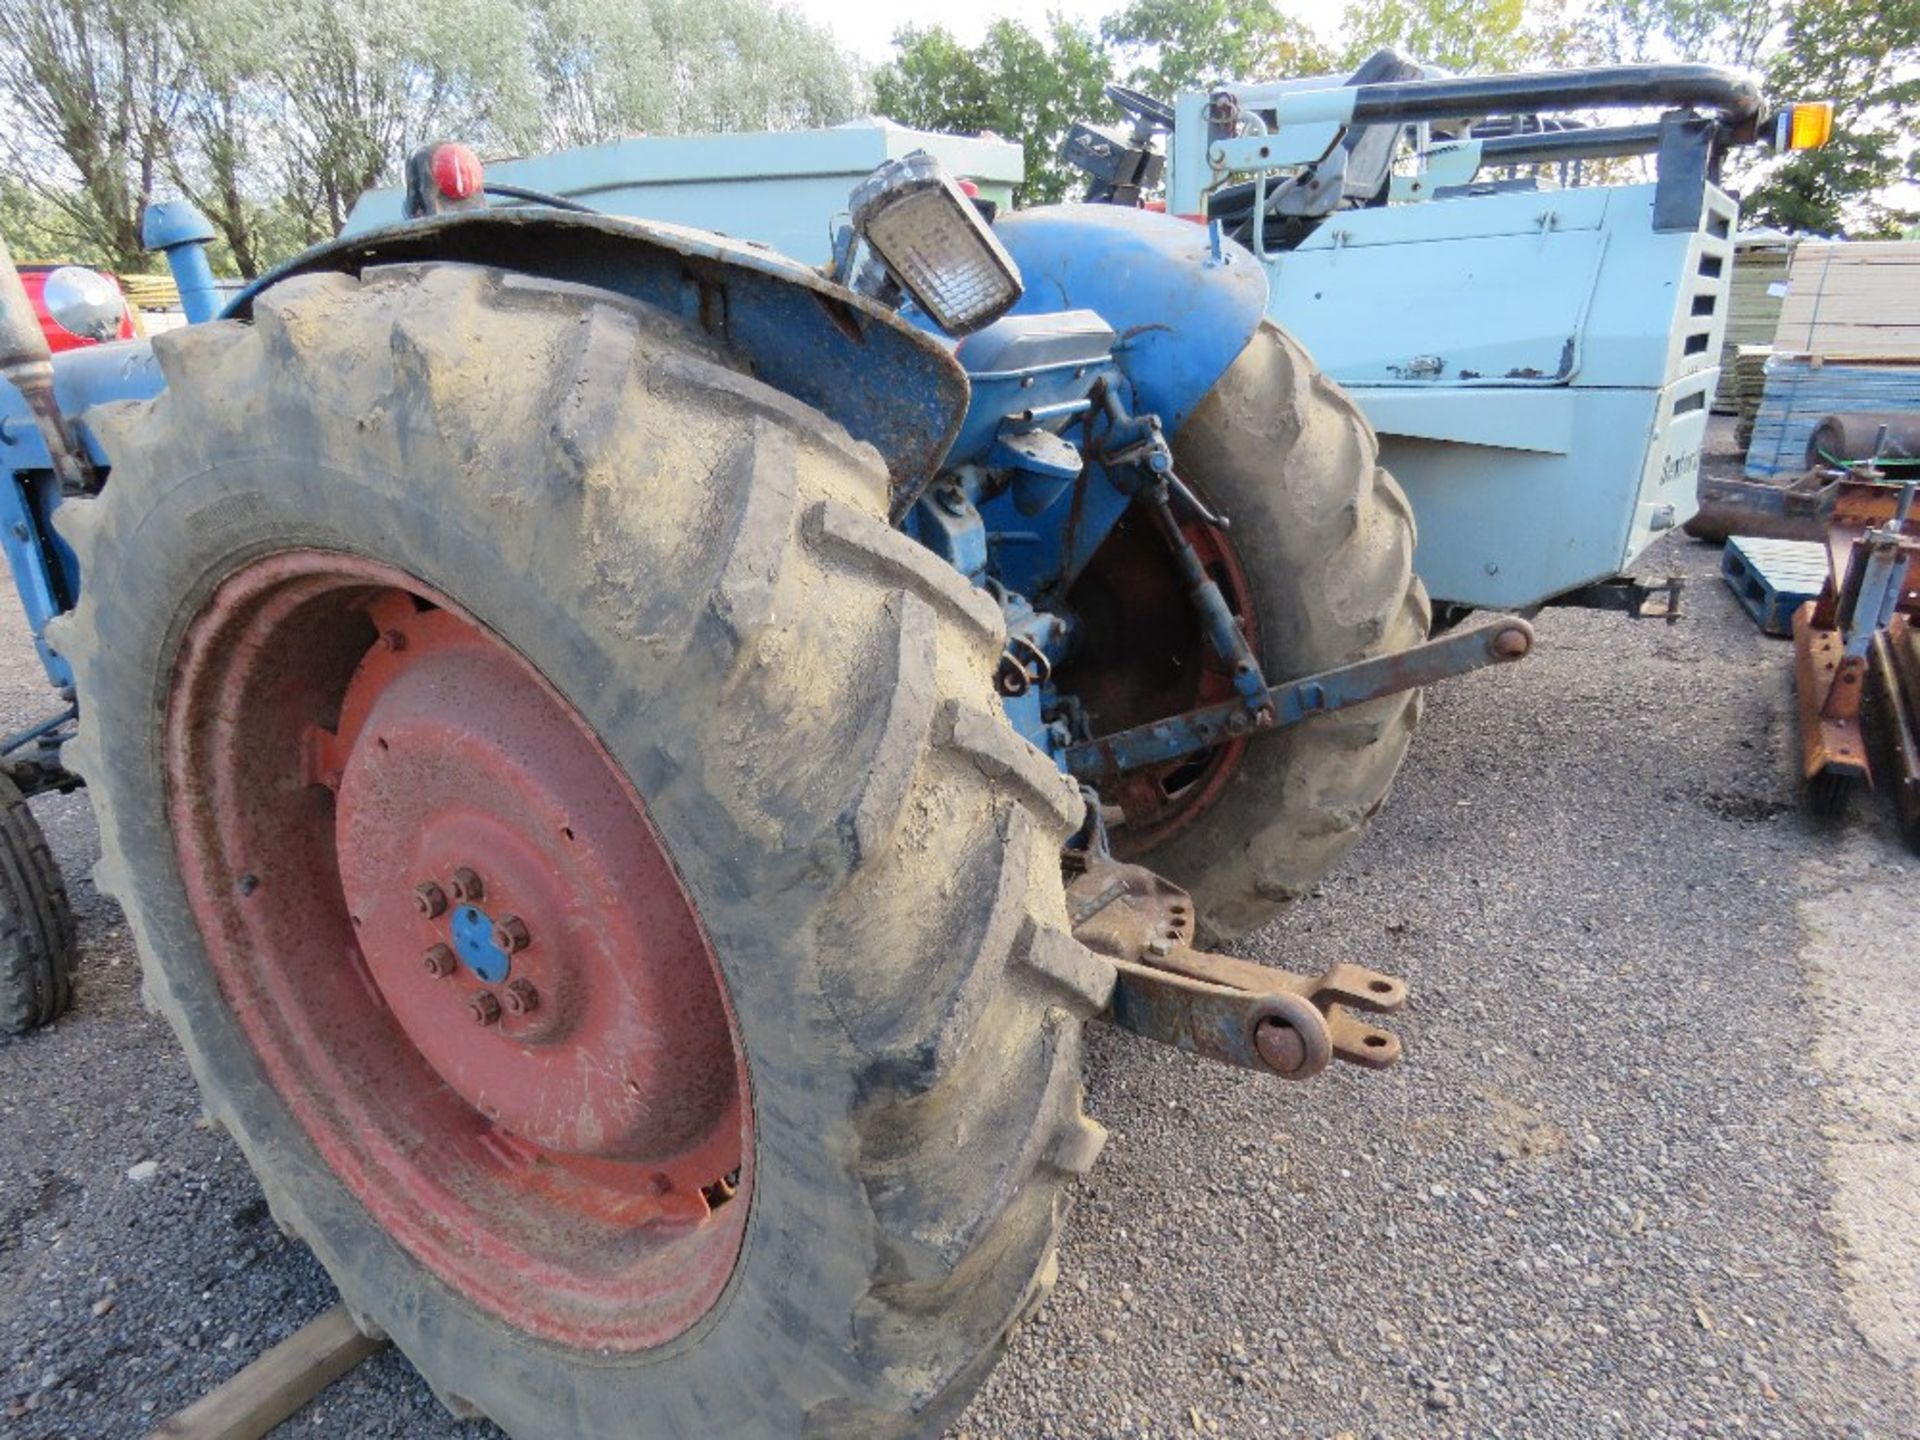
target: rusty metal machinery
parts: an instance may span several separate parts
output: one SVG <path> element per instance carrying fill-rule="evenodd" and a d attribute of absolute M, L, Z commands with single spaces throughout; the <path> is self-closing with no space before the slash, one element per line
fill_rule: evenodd
<path fill-rule="evenodd" d="M 1839 483 L 1826 539 L 1830 574 L 1821 596 L 1800 606 L 1793 623 L 1803 793 L 1809 808 L 1818 815 L 1840 814 L 1857 788 L 1882 784 L 1893 790 L 1908 837 L 1920 842 L 1920 647 L 1920 518 L 1914 512 L 1917 481 L 1894 487 L 1868 478 Z M 1885 734 L 1889 772 L 1877 777 L 1871 753 L 1869 717 L 1876 708 Z"/>
<path fill-rule="evenodd" d="M 1151 871 L 1094 850 L 1067 889 L 1076 940 L 1112 961 L 1119 975 L 1106 1017 L 1119 1027 L 1201 1057 L 1293 1080 L 1310 1079 L 1336 1060 L 1383 1070 L 1400 1059 L 1401 1043 L 1395 1035 L 1366 1023 L 1352 1012 L 1390 1013 L 1403 1007 L 1408 993 L 1403 980 L 1352 964 L 1336 964 L 1315 975 L 1300 974 L 1194 948 L 1194 910 L 1186 892 Z"/>

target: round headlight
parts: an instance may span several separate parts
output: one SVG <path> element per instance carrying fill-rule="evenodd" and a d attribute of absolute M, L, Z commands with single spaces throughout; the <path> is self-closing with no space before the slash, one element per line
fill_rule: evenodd
<path fill-rule="evenodd" d="M 81 266 L 63 266 L 47 274 L 43 290 L 43 304 L 53 320 L 73 335 L 93 341 L 111 340 L 118 335 L 125 312 L 125 303 L 117 284 L 104 274 Z"/>

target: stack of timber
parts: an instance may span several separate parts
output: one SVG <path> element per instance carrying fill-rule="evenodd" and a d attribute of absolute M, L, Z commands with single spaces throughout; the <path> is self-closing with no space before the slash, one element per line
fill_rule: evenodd
<path fill-rule="evenodd" d="M 1765 391 L 1754 420 L 1745 473 L 1759 479 L 1798 474 L 1805 468 L 1807 443 L 1816 424 L 1828 414 L 1870 411 L 1920 411 L 1920 241 L 1802 243 L 1793 252 L 1786 296 L 1765 370 Z"/>
<path fill-rule="evenodd" d="M 1883 241 L 1875 242 L 1804 242 L 1796 248 L 1773 345 L 1777 351 L 1845 360 L 1920 360 L 1920 241 Z"/>
<path fill-rule="evenodd" d="M 1740 345 L 1734 355 L 1731 369 L 1722 371 L 1722 388 L 1727 388 L 1730 382 L 1736 416 L 1736 443 L 1743 453 L 1750 447 L 1757 416 L 1766 388 L 1766 364 L 1773 354 L 1771 345 Z"/>
<path fill-rule="evenodd" d="M 1783 306 L 1792 241 L 1776 232 L 1760 232 L 1736 238 L 1718 386 L 1712 408 L 1717 413 L 1740 413 L 1738 384 L 1735 371 L 1740 348 L 1771 345 Z"/>
<path fill-rule="evenodd" d="M 117 278 L 128 301 L 136 308 L 144 311 L 178 309 L 182 306 L 176 281 L 169 275 L 122 273 Z"/>

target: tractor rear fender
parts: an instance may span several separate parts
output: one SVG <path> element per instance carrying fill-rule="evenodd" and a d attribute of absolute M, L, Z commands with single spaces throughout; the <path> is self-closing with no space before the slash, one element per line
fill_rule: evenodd
<path fill-rule="evenodd" d="M 818 272 L 770 250 L 691 228 L 599 215 L 508 209 L 445 216 L 355 235 L 308 250 L 247 287 L 226 308 L 227 318 L 246 318 L 260 292 L 294 274 L 334 271 L 356 275 L 370 267 L 398 263 L 467 263 L 599 288 L 681 316 L 746 359 L 755 378 L 819 410 L 880 452 L 897 494 L 921 488 L 947 452 L 968 404 L 969 382 L 947 347 L 883 306 L 825 280 Z"/>
<path fill-rule="evenodd" d="M 1026 289 L 1013 314 L 1035 314 L 1077 309 L 1097 312 L 1120 338 L 1115 357 L 1134 389 L 1134 410 L 1157 413 L 1167 435 L 1174 436 L 1246 346 L 1261 321 L 1269 297 L 1266 273 L 1250 252 L 1234 242 L 1215 238 L 1209 227 L 1132 207 L 1070 203 L 1002 215 L 993 229 L 1020 267 Z"/>

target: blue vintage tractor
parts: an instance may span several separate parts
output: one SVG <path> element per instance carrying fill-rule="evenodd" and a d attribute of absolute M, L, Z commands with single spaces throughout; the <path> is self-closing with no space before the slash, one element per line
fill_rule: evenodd
<path fill-rule="evenodd" d="M 394 1338 L 452 1409 L 531 1437 L 923 1435 L 957 1413 L 1010 1330 L 1046 1293 L 1066 1188 L 1103 1144 L 1080 1104 L 1081 1026 L 1092 1017 L 1224 1062 L 1290 1078 L 1396 1059 L 1398 1041 L 1362 1017 L 1402 1003 L 1402 982 L 1349 964 L 1292 974 L 1208 952 L 1326 873 L 1384 801 L 1427 683 L 1528 652 L 1528 625 L 1508 616 L 1430 640 L 1409 509 L 1360 410 L 1268 316 L 1268 273 L 1220 229 L 1113 205 L 999 213 L 896 131 L 817 268 L 715 234 L 617 217 L 486 174 L 461 146 L 431 146 L 410 160 L 403 218 L 308 252 L 215 311 L 194 215 L 150 215 L 197 324 L 51 361 L 0 262 L 0 446 L 6 551 L 63 708 L 5 746 L 18 792 L 86 783 L 100 821 L 98 884 L 127 910 L 150 1001 L 177 1029 L 212 1116 L 241 1144 L 281 1222 L 313 1247 L 358 1318 Z M 9 1028 L 48 1018 L 65 1002 L 71 960 L 23 803 L 11 795 L 0 872 Z"/>

